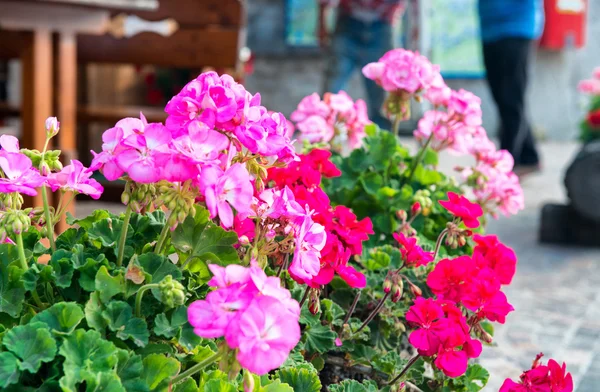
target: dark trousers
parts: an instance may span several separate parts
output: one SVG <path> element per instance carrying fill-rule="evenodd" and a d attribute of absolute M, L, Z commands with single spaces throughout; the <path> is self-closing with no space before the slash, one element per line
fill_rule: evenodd
<path fill-rule="evenodd" d="M 523 38 L 506 38 L 500 40 L 483 44 L 484 61 L 489 85 L 498 109 L 501 124 L 500 135 L 501 148 L 509 151 L 515 159 L 515 165 L 534 165 L 539 163 L 539 158 L 530 124 L 527 119 L 525 107 L 529 61 L 532 45 L 532 40 Z"/>

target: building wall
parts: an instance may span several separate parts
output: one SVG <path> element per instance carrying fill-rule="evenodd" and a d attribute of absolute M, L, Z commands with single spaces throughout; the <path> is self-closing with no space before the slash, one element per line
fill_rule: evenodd
<path fill-rule="evenodd" d="M 260 91 L 264 104 L 271 109 L 280 111 L 287 115 L 292 112 L 297 104 L 304 96 L 321 89 L 324 61 L 316 50 L 297 51 L 288 49 L 283 41 L 285 16 L 283 0 L 249 0 L 249 13 L 248 45 L 256 56 L 254 72 L 247 80 L 247 87 L 252 91 Z M 576 137 L 578 130 L 578 124 L 585 111 L 586 99 L 578 93 L 576 88 L 579 81 L 590 76 L 594 68 L 600 65 L 600 41 L 594 38 L 600 36 L 600 0 L 589 0 L 588 37 L 586 48 L 578 50 L 570 49 L 558 52 L 539 50 L 535 53 L 531 71 L 531 80 L 528 96 L 528 110 L 535 132 L 542 137 L 557 140 L 568 140 Z M 481 97 L 483 102 L 484 125 L 490 134 L 495 134 L 498 126 L 497 112 L 484 80 L 451 80 L 447 83 L 454 88 L 464 88 L 472 91 Z M 355 98 L 364 98 L 365 95 L 358 70 L 348 88 L 348 92 Z"/>

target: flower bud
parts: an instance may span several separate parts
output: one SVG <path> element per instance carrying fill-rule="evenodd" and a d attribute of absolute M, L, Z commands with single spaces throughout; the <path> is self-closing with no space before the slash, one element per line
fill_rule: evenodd
<path fill-rule="evenodd" d="M 457 239 L 457 243 L 459 247 L 462 247 L 466 245 L 466 238 L 462 235 L 460 235 Z"/>
<path fill-rule="evenodd" d="M 57 135 L 59 131 L 60 125 L 56 117 L 48 117 L 45 122 L 46 136 L 49 139 Z"/>
<path fill-rule="evenodd" d="M 124 205 L 128 205 L 130 200 L 130 194 L 127 192 L 123 192 L 121 196 L 121 201 Z"/>
<path fill-rule="evenodd" d="M 383 284 L 383 290 L 385 293 L 389 293 L 391 291 L 392 287 L 392 283 L 391 279 L 387 278 L 386 278 Z"/>
<path fill-rule="evenodd" d="M 47 162 L 43 161 L 40 165 L 40 174 L 43 176 L 47 176 L 51 173 L 51 169 Z"/>
<path fill-rule="evenodd" d="M 406 222 L 407 218 L 407 214 L 406 211 L 402 210 L 398 210 L 396 213 L 397 218 L 401 221 L 404 222 Z"/>
<path fill-rule="evenodd" d="M 422 296 L 422 290 L 417 286 L 411 283 L 410 286 L 411 293 L 416 297 L 418 297 Z"/>
<path fill-rule="evenodd" d="M 243 384 L 244 392 L 252 392 L 254 389 L 255 384 L 253 374 L 246 370 L 244 370 L 243 379 Z"/>
<path fill-rule="evenodd" d="M 276 234 L 275 230 L 271 229 L 267 231 L 265 235 L 266 239 L 270 241 L 271 240 L 274 238 L 275 238 Z"/>
<path fill-rule="evenodd" d="M 250 240 L 249 239 L 246 235 L 243 235 L 239 237 L 239 241 L 240 245 L 245 246 L 250 244 Z"/>
<path fill-rule="evenodd" d="M 319 313 L 320 311 L 320 302 L 317 298 L 317 300 L 311 300 L 309 304 L 309 310 L 311 314 L 315 315 Z"/>
<path fill-rule="evenodd" d="M 411 210 L 411 215 L 414 216 L 421 212 L 421 204 L 417 201 L 412 205 Z"/>
<path fill-rule="evenodd" d="M 399 279 L 397 283 L 392 287 L 392 299 L 391 297 L 392 302 L 396 302 L 400 300 L 402 298 L 403 290 L 403 283 L 401 279 Z"/>
<path fill-rule="evenodd" d="M 172 276 L 168 275 L 160 282 L 158 288 L 160 292 L 161 298 L 161 302 L 170 307 L 174 307 L 182 305 L 185 303 L 185 289 L 182 284 L 177 281 L 173 280 Z"/>

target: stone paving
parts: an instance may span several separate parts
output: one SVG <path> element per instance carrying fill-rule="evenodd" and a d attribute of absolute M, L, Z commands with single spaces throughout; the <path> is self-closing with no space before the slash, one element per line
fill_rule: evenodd
<path fill-rule="evenodd" d="M 540 208 L 547 202 L 563 202 L 566 198 L 563 186 L 563 174 L 578 148 L 575 143 L 543 143 L 542 148 L 544 169 L 542 173 L 525 179 L 526 209 L 517 216 L 491 221 L 487 232 L 497 234 L 503 242 L 514 248 L 519 258 L 518 270 L 514 281 L 506 290 L 509 300 L 517 310 L 507 317 L 506 325 L 496 325 L 496 339 L 497 347 L 485 348 L 480 361 L 492 375 L 485 392 L 496 392 L 506 377 L 517 379 L 523 369 L 528 369 L 536 354 L 543 351 L 547 358 L 555 358 L 560 361 L 566 361 L 576 384 L 575 392 L 600 392 L 600 248 L 592 249 L 544 245 L 537 243 Z M 458 158 L 445 155 L 441 160 L 440 166 L 449 169 L 462 162 Z M 89 213 L 94 208 L 105 208 L 97 203 L 81 204 L 78 215 Z"/>

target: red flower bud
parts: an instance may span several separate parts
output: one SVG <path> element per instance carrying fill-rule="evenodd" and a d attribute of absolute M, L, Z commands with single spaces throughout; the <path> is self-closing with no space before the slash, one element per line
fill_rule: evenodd
<path fill-rule="evenodd" d="M 383 290 L 385 293 L 389 293 L 390 292 L 392 287 L 392 283 L 391 280 L 386 278 L 383 284 Z"/>
<path fill-rule="evenodd" d="M 414 203 L 411 208 L 411 215 L 414 216 L 421 212 L 421 205 L 418 201 Z"/>

